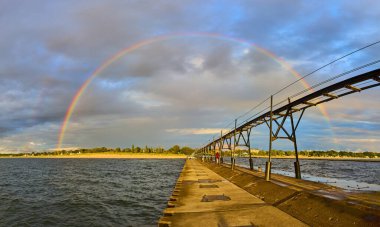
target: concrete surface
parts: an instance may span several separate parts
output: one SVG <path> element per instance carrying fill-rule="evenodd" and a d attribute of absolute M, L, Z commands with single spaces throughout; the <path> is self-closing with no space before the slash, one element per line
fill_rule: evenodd
<path fill-rule="evenodd" d="M 161 226 L 255 226 L 307 226 L 306 224 L 288 214 L 272 205 L 267 203 L 227 180 L 200 163 L 196 160 L 187 160 L 171 197 L 168 203 L 168 207 L 164 211 L 164 216 L 160 218 L 158 225 Z M 227 199 L 225 200 L 216 200 L 205 202 L 206 199 L 211 200 L 214 198 L 219 199 Z"/>

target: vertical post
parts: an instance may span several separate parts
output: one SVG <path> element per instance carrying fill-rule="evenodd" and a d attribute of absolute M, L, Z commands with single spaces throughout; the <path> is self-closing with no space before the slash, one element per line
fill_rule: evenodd
<path fill-rule="evenodd" d="M 294 122 L 292 113 L 290 113 L 291 124 L 292 128 L 292 133 L 293 137 L 291 138 L 293 142 L 295 151 L 296 161 L 295 163 L 294 161 L 295 172 L 295 176 L 297 179 L 301 179 L 300 162 L 299 164 L 298 154 L 298 150 L 296 138 L 296 130 L 294 126 Z M 290 98 L 288 98 L 288 102 L 290 103 Z"/>
<path fill-rule="evenodd" d="M 252 128 L 248 130 L 247 133 L 247 144 L 249 155 L 249 159 L 250 169 L 253 170 L 253 162 L 251 152 L 250 139 L 250 135 Z"/>
<path fill-rule="evenodd" d="M 209 147 L 209 161 L 212 162 L 212 143 Z"/>
<path fill-rule="evenodd" d="M 216 162 L 216 148 L 215 137 L 213 137 L 213 145 L 212 143 L 213 149 L 213 156 L 215 157 L 213 157 L 215 160 L 215 164 Z"/>
<path fill-rule="evenodd" d="M 232 137 L 226 140 L 228 147 L 229 152 L 230 150 L 231 161 L 232 159 Z"/>
<path fill-rule="evenodd" d="M 207 160 L 208 158 L 208 148 L 207 145 L 204 149 L 205 157 L 205 162 L 209 161 Z"/>
<path fill-rule="evenodd" d="M 223 151 L 224 141 L 222 137 L 222 129 L 221 131 L 221 135 L 220 150 L 220 162 L 222 165 L 223 161 L 223 152 L 222 149 Z"/>
<path fill-rule="evenodd" d="M 206 148 L 206 161 L 209 162 L 209 150 L 210 150 L 208 145 Z"/>
<path fill-rule="evenodd" d="M 237 123 L 237 119 L 235 119 L 235 123 L 234 134 L 234 145 L 233 150 L 231 156 L 231 168 L 233 171 L 235 164 L 235 159 L 234 155 L 235 157 L 236 143 L 236 131 Z"/>
<path fill-rule="evenodd" d="M 212 153 L 211 155 L 212 151 L 212 145 L 209 145 L 209 153 L 208 151 L 209 158 L 209 162 L 212 162 Z"/>
<path fill-rule="evenodd" d="M 273 95 L 271 96 L 270 107 L 270 118 L 269 139 L 269 146 L 268 157 L 268 161 L 266 163 L 265 177 L 266 181 L 270 181 L 271 169 L 271 159 L 272 141 L 272 128 L 273 112 Z"/>

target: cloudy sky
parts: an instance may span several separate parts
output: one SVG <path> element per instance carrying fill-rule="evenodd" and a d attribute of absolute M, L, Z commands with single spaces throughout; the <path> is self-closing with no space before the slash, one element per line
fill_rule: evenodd
<path fill-rule="evenodd" d="M 219 133 L 232 127 L 231 122 L 281 88 L 297 79 L 290 66 L 302 76 L 336 58 L 380 39 L 380 3 L 374 0 L 358 1 L 256 1 L 252 0 L 226 1 L 183 0 L 179 1 L 117 0 L 102 1 L 90 0 L 42 1 L 0 0 L 0 152 L 14 152 L 52 149 L 57 146 L 59 134 L 68 108 L 80 88 L 96 69 L 122 50 L 128 50 L 97 74 L 79 98 L 63 136 L 62 147 L 128 147 L 132 145 L 168 147 L 175 144 L 198 147 Z M 327 103 L 323 107 L 308 109 L 297 132 L 300 149 L 332 149 L 380 151 L 380 118 L 379 87 Z M 342 60 L 305 79 L 311 85 L 364 64 L 380 59 L 380 43 Z M 253 147 L 268 149 L 268 130 L 263 126 L 254 129 L 252 136 Z M 305 88 L 305 82 L 296 84 L 274 97 L 277 102 Z M 292 145 L 287 141 L 275 142 L 274 149 L 289 149 Z M 265 107 L 267 103 L 237 120 L 241 122 Z M 379 68 L 377 64 L 347 76 Z M 329 113 L 323 114 L 323 108 Z"/>

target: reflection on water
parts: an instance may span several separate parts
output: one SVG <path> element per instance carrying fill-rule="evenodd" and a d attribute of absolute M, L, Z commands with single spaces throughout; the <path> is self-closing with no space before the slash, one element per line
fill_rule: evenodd
<path fill-rule="evenodd" d="M 43 226 L 47 225 L 84 226 L 155 226 L 165 207 L 175 183 L 184 164 L 184 160 L 134 159 L 0 159 L 0 226 Z"/>
<path fill-rule="evenodd" d="M 358 161 L 320 160 L 301 159 L 300 161 L 302 177 L 304 179 L 312 181 L 325 183 L 342 188 L 350 190 L 380 191 L 380 162 Z M 272 173 L 274 173 L 294 177 L 294 159 L 272 159 Z M 264 158 L 254 158 L 254 169 L 262 168 L 263 172 L 265 169 L 265 162 L 268 160 Z M 248 158 L 237 158 L 236 163 L 237 165 L 249 168 L 249 162 Z M 229 156 L 225 158 L 226 163 L 230 160 Z"/>

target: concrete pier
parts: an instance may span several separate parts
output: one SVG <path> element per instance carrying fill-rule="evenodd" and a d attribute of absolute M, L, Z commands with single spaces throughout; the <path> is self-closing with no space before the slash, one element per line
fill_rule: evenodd
<path fill-rule="evenodd" d="M 211 162 L 203 162 L 195 160 L 187 160 L 168 203 L 168 208 L 164 210 L 164 214 L 159 221 L 159 226 L 292 226 L 379 226 L 380 220 L 380 192 L 371 192 L 349 191 L 325 184 L 273 174 L 270 181 L 265 180 L 265 173 L 237 166 L 232 170 L 228 164 L 217 165 Z"/>
<path fill-rule="evenodd" d="M 242 189 L 211 170 L 196 160 L 187 160 L 183 170 L 178 180 L 172 196 L 168 204 L 168 208 L 164 209 L 164 214 L 159 221 L 159 226 L 307 226 L 306 224 L 266 202 Z"/>

